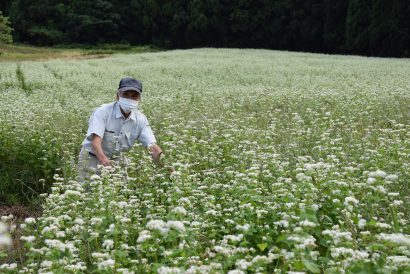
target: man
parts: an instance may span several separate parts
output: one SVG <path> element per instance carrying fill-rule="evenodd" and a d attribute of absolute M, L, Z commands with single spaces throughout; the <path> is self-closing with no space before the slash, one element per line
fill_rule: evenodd
<path fill-rule="evenodd" d="M 140 142 L 145 147 L 149 149 L 154 162 L 161 167 L 163 167 L 161 160 L 163 153 L 160 147 L 156 144 L 156 140 L 147 119 L 145 115 L 138 111 L 138 104 L 141 98 L 142 88 L 142 82 L 133 78 L 127 77 L 120 80 L 119 86 L 116 97 L 118 101 L 111 103 L 102 105 L 95 110 L 91 116 L 89 122 L 89 126 L 86 137 L 82 144 L 82 148 L 79 157 L 79 176 L 80 182 L 85 183 L 92 173 L 98 172 L 97 165 L 112 166 L 112 158 L 121 152 L 130 150 L 136 140 Z M 169 168 L 170 172 L 174 171 L 173 168 Z"/>

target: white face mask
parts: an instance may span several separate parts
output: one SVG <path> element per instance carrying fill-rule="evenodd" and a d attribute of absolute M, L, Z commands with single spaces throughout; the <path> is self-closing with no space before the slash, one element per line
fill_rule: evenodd
<path fill-rule="evenodd" d="M 132 111 L 133 109 L 137 109 L 138 105 L 138 101 L 136 100 L 129 99 L 121 97 L 119 97 L 119 104 L 122 109 L 125 113 L 128 113 Z"/>

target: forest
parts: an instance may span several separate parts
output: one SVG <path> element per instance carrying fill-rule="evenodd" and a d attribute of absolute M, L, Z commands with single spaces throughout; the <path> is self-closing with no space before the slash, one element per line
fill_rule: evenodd
<path fill-rule="evenodd" d="M 92 1 L 76 0 L 72 1 L 38 0 L 2 0 L 0 4 L 0 9 L 9 19 L 14 30 L 13 37 L 16 42 L 50 46 L 65 44 L 93 45 L 107 43 L 138 45 L 151 45 L 166 48 L 221 47 L 248 48 L 260 48 L 295 51 L 352 54 L 375 56 L 410 57 L 410 22 L 406 16 L 410 13 L 410 3 L 406 0 L 259 0 L 252 1 L 240 0 L 231 1 L 223 0 L 209 0 L 205 1 L 193 0 L 98 0 Z"/>

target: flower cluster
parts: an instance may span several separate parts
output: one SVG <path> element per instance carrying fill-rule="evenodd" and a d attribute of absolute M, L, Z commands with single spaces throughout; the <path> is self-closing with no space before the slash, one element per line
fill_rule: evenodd
<path fill-rule="evenodd" d="M 9 232 L 8 231 L 7 227 L 4 223 L 0 221 L 0 247 L 4 246 L 8 246 L 11 245 L 11 239 L 9 235 L 5 233 Z"/>

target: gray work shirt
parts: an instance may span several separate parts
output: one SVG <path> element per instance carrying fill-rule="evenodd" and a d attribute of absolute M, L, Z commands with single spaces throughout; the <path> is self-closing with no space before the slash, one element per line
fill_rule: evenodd
<path fill-rule="evenodd" d="M 90 117 L 87 135 L 82 144 L 84 149 L 90 152 L 94 153 L 91 140 L 92 134 L 96 134 L 102 138 L 102 148 L 106 156 L 109 158 L 113 155 L 123 151 L 129 151 L 137 139 L 145 147 L 156 142 L 155 137 L 147 120 L 146 116 L 137 110 L 132 110 L 131 113 L 127 119 L 125 119 L 120 109 L 118 102 L 112 102 L 114 103 L 104 104 L 97 108 Z"/>

